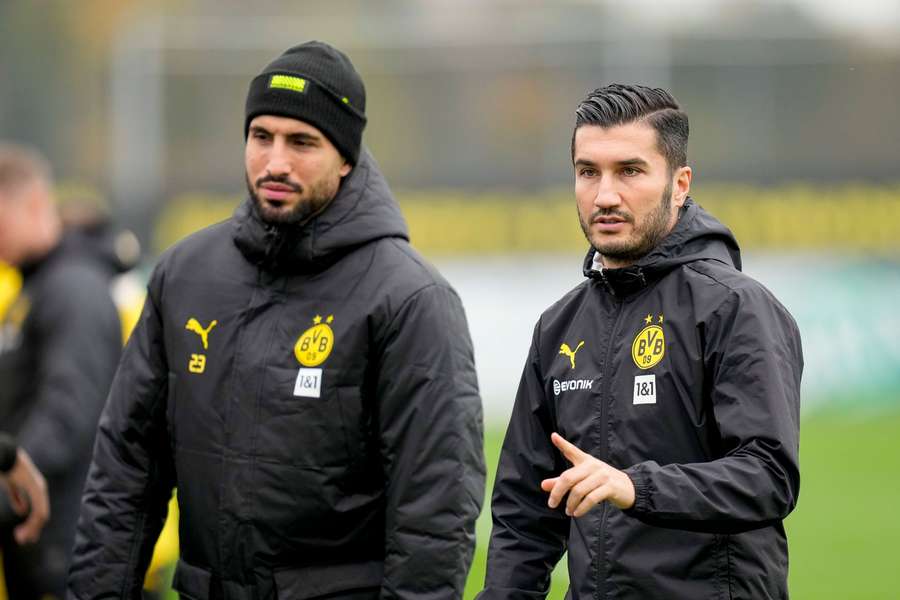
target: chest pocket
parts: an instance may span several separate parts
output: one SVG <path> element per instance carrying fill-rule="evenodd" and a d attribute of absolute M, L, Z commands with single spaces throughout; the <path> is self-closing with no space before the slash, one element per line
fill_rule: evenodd
<path fill-rule="evenodd" d="M 259 455 L 269 459 L 299 467 L 327 469 L 356 470 L 365 460 L 370 427 L 359 386 L 340 386 L 328 378 L 336 379 L 337 373 L 324 370 L 324 380 L 297 385 L 298 369 L 292 368 L 273 368 L 272 384 L 265 387 L 259 405 L 257 451 Z M 294 395 L 296 391 L 310 395 Z"/>

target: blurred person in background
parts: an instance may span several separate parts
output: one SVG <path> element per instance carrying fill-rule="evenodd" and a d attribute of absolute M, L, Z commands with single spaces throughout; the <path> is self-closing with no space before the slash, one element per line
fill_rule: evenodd
<path fill-rule="evenodd" d="M 799 491 L 798 437 L 802 358 L 799 332 L 791 315 L 762 285 L 742 273 L 738 244 L 728 229 L 688 197 L 692 174 L 686 163 L 689 118 L 665 90 L 615 84 L 594 91 L 578 106 L 571 148 L 579 219 L 591 248 L 584 262 L 585 281 L 547 310 L 538 321 L 501 454 L 492 501 L 493 528 L 482 600 L 543 598 L 548 590 L 551 571 L 567 548 L 571 599 L 728 598 L 780 599 L 787 597 L 788 549 L 783 520 L 795 506 Z"/>
<path fill-rule="evenodd" d="M 67 186 L 58 191 L 58 208 L 64 231 L 68 233 L 72 244 L 95 256 L 99 264 L 104 266 L 111 280 L 135 268 L 140 258 L 140 244 L 136 236 L 131 230 L 117 226 L 113 220 L 111 207 L 107 198 L 88 186 Z"/>
<path fill-rule="evenodd" d="M 324 43 L 310 42 L 288 49 L 250 83 L 244 123 L 246 177 L 249 196 L 230 219 L 196 233 L 164 253 L 149 280 L 147 301 L 118 371 L 101 422 L 83 503 L 69 585 L 70 598 L 136 598 L 172 491 L 178 485 L 181 550 L 172 586 L 187 598 L 206 599 L 343 598 L 460 599 L 474 548 L 474 526 L 482 501 L 484 481 L 482 413 L 468 328 L 460 299 L 447 282 L 410 247 L 404 218 L 372 156 L 361 145 L 366 103 L 364 84 L 346 55 Z"/>
<path fill-rule="evenodd" d="M 11 542 L 16 516 L 16 500 L 0 494 L 0 515 L 4 569 L 9 598 L 21 599 L 62 597 L 84 480 L 90 460 L 97 423 L 121 350 L 121 327 L 109 290 L 106 265 L 65 233 L 53 199 L 50 169 L 44 159 L 28 149 L 4 144 L 0 148 L 0 259 L 18 269 L 22 276 L 22 290 L 4 315 L 0 350 L 0 429 L 14 436 L 46 478 L 52 515 L 37 545 L 20 546 Z"/>
<path fill-rule="evenodd" d="M 110 290 L 122 323 L 123 342 L 127 339 L 136 322 L 144 301 L 144 284 L 135 270 L 141 257 L 141 246 L 134 232 L 115 223 L 112 213 L 112 208 L 107 198 L 89 186 L 69 185 L 56 190 L 60 217 L 71 247 L 95 257 L 98 265 L 103 266 L 108 278 Z"/>

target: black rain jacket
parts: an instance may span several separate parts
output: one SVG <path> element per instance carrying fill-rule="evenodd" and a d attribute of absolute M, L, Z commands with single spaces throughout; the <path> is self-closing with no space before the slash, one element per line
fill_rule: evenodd
<path fill-rule="evenodd" d="M 77 240 L 77 236 L 68 232 L 48 255 L 20 267 L 23 278 L 22 291 L 0 324 L 0 429 L 16 436 L 18 444 L 27 451 L 47 482 L 51 514 L 37 545 L 19 546 L 9 537 L 4 537 L 3 548 L 7 586 L 11 598 L 35 598 L 63 594 L 85 477 L 90 463 L 96 428 L 121 352 L 122 336 L 120 320 L 110 292 L 110 263 Z M 3 491 L 2 509 L 5 530 L 16 519 Z"/>
<path fill-rule="evenodd" d="M 305 227 L 273 227 L 262 224 L 249 200 L 242 204 L 231 219 L 196 233 L 166 252 L 151 276 L 145 308 L 127 346 L 103 415 L 84 498 L 69 589 L 71 599 L 136 598 L 174 486 L 178 488 L 181 554 L 172 585 L 186 598 L 238 600 L 300 599 L 361 593 L 364 598 L 459 599 L 474 550 L 474 524 L 482 503 L 484 480 L 482 412 L 468 328 L 460 299 L 446 281 L 410 247 L 402 215 L 372 157 L 365 152 L 328 208 Z"/>
<path fill-rule="evenodd" d="M 492 501 L 493 528 L 483 600 L 544 598 L 552 569 L 567 549 L 571 600 L 610 599 L 787 599 L 788 548 L 782 521 L 794 508 L 799 492 L 798 441 L 802 358 L 799 332 L 790 314 L 762 285 L 741 273 L 738 246 L 729 230 L 689 199 L 672 233 L 635 265 L 622 269 L 592 270 L 593 250 L 585 261 L 586 280 L 546 311 L 537 324 L 500 459 Z M 565 503 L 551 510 L 539 483 L 571 467 L 550 441 L 554 430 L 588 453 L 626 472 L 635 484 L 636 504 L 624 512 L 605 501 L 578 519 L 565 516 Z"/>

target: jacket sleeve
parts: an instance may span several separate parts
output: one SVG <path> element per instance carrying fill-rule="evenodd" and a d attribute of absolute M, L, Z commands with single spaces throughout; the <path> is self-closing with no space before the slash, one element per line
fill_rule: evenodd
<path fill-rule="evenodd" d="M 635 483 L 636 503 L 627 513 L 648 523 L 660 526 L 718 533 L 735 533 L 766 526 L 785 518 L 795 506 L 799 492 L 799 429 L 800 383 L 803 363 L 799 332 L 791 316 L 762 286 L 733 294 L 704 327 L 705 345 L 704 356 L 709 398 L 719 446 L 714 460 L 701 463 L 660 465 L 651 461 L 637 464 L 625 470 Z"/>
<path fill-rule="evenodd" d="M 168 373 L 163 344 L 163 331 L 152 278 L 151 286 L 137 325 L 129 340 L 101 417 L 93 457 L 84 492 L 68 584 L 68 598 L 73 599 L 140 599 L 143 580 L 153 548 L 163 524 L 174 483 L 174 477 L 165 418 Z"/>
<path fill-rule="evenodd" d="M 381 457 L 386 485 L 385 559 L 381 597 L 385 599 L 450 600 L 461 598 L 475 545 L 474 526 L 484 498 L 484 473 L 482 408 L 475 375 L 473 351 L 461 302 L 452 290 L 436 283 L 418 291 L 403 303 L 391 320 L 382 343 L 376 383 Z"/>
<path fill-rule="evenodd" d="M 566 469 L 550 440 L 551 433 L 556 430 L 555 421 L 547 405 L 543 387 L 539 354 L 538 325 L 520 382 L 511 417 L 502 449 L 492 497 L 492 513 L 493 525 L 489 549 L 485 586 L 478 600 L 519 600 L 544 599 L 549 589 L 551 572 L 565 551 L 569 520 L 561 510 L 550 509 L 547 505 L 548 495 L 539 488 L 542 480 L 556 475 Z"/>
<path fill-rule="evenodd" d="M 121 328 L 115 307 L 107 291 L 108 283 L 93 271 L 71 270 L 56 275 L 36 310 L 36 323 L 42 342 L 43 349 L 36 374 L 37 384 L 32 408 L 18 435 L 19 444 L 26 450 L 39 470 L 48 478 L 86 466 L 75 464 L 88 454 L 93 443 L 97 424 L 119 356 L 121 344 Z"/>

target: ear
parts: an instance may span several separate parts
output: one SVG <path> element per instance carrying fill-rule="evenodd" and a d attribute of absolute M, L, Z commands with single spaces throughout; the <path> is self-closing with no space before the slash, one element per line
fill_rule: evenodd
<path fill-rule="evenodd" d="M 352 171 L 353 165 L 348 162 L 344 159 L 342 159 L 342 164 L 339 173 L 342 178 L 346 176 Z"/>
<path fill-rule="evenodd" d="M 676 170 L 673 176 L 673 204 L 679 208 L 683 206 L 689 194 L 692 177 L 692 169 L 688 166 L 683 166 Z"/>

